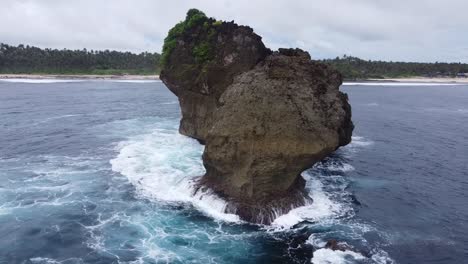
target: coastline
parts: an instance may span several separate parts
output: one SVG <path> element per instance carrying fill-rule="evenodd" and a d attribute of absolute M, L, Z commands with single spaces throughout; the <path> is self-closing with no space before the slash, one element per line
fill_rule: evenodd
<path fill-rule="evenodd" d="M 97 80 L 159 80 L 159 75 L 89 75 L 81 74 L 75 75 L 63 74 L 65 75 L 57 74 L 50 75 L 48 74 L 0 74 L 0 79 L 42 79 L 40 80 L 47 79 L 74 79 Z"/>
<path fill-rule="evenodd" d="M 43 80 L 52 79 L 66 79 L 103 80 L 160 80 L 158 75 L 98 75 L 76 74 L 78 75 L 70 74 L 4 74 L 0 74 L 0 79 L 38 79 Z M 344 80 L 347 82 L 385 82 L 408 83 L 468 83 L 468 78 L 440 77 L 436 78 L 424 77 L 409 77 L 405 78 L 387 78 L 379 79 L 373 78 L 357 80 Z"/>
<path fill-rule="evenodd" d="M 415 83 L 468 83 L 468 78 L 443 77 L 429 78 L 431 77 L 409 77 L 405 78 L 395 78 L 373 79 L 368 79 L 360 80 L 365 82 L 367 81 L 372 82 L 394 82 Z"/>

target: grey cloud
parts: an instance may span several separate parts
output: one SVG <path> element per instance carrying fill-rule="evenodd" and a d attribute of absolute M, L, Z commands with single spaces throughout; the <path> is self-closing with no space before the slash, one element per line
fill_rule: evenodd
<path fill-rule="evenodd" d="M 164 37 L 171 26 L 184 18 L 186 10 L 193 7 L 203 10 L 210 16 L 225 20 L 234 20 L 238 23 L 250 25 L 258 34 L 262 35 L 266 44 L 274 49 L 281 47 L 298 47 L 308 50 L 314 58 L 333 57 L 344 54 L 370 59 L 416 61 L 457 61 L 468 62 L 468 35 L 464 34 L 468 26 L 468 21 L 465 14 L 468 9 L 468 1 L 462 0 L 437 1 L 433 0 L 396 0 L 392 1 L 372 0 L 330 0 L 326 1 L 304 0 L 291 1 L 241 0 L 236 1 L 222 0 L 173 1 L 133 0 L 70 1 L 52 0 L 2 0 L 2 16 L 0 16 L 0 42 L 15 44 L 23 43 L 45 47 L 62 48 L 113 49 L 135 51 L 160 51 Z"/>

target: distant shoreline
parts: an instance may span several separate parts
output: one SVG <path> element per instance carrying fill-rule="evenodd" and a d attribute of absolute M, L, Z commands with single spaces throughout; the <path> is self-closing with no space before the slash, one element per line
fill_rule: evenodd
<path fill-rule="evenodd" d="M 53 75 L 45 74 L 0 74 L 0 79 L 75 79 L 98 80 L 159 80 L 159 75 L 90 75 L 80 74 L 76 75 L 64 74 L 65 75 L 57 74 L 51 74 Z"/>
<path fill-rule="evenodd" d="M 39 80 L 48 79 L 68 79 L 73 80 L 77 79 L 92 80 L 160 80 L 159 75 L 98 75 L 76 74 L 78 75 L 70 74 L 4 74 L 0 74 L 0 79 L 41 79 Z M 393 78 L 375 79 L 375 78 L 356 80 L 344 80 L 347 82 L 385 82 L 418 83 L 468 83 L 468 78 L 440 77 L 441 78 L 419 77 L 409 77 L 405 78 Z"/>
<path fill-rule="evenodd" d="M 405 78 L 394 78 L 374 79 L 354 80 L 348 82 L 389 82 L 420 83 L 468 83 L 468 78 L 443 77 L 429 78 L 431 77 L 409 77 Z"/>

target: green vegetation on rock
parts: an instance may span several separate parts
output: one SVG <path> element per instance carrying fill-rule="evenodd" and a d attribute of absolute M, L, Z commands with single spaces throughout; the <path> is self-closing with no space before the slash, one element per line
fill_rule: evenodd
<path fill-rule="evenodd" d="M 191 9 L 187 12 L 186 21 L 185 19 L 187 29 L 192 28 L 204 22 L 208 19 L 206 15 L 203 12 L 196 9 Z"/>
<path fill-rule="evenodd" d="M 176 24 L 173 28 L 169 30 L 168 34 L 164 41 L 162 53 L 161 66 L 164 67 L 166 65 L 170 55 L 177 44 L 177 40 L 182 34 L 188 30 L 201 22 L 206 22 L 207 18 L 204 13 L 196 9 L 190 9 L 187 13 L 185 21 L 182 21 Z"/>
<path fill-rule="evenodd" d="M 212 52 L 211 45 L 207 42 L 202 42 L 194 47 L 193 52 L 193 54 L 195 58 L 198 63 L 203 63 L 209 60 L 212 56 Z"/>
<path fill-rule="evenodd" d="M 212 25 L 214 26 L 218 26 L 222 24 L 222 21 L 218 20 L 219 21 L 215 21 Z"/>
<path fill-rule="evenodd" d="M 201 26 L 201 30 L 207 34 L 207 38 L 196 43 L 197 44 L 193 47 L 192 54 L 196 62 L 200 64 L 203 64 L 209 61 L 213 56 L 213 48 L 210 42 L 213 41 L 217 31 L 212 27 L 221 25 L 222 22 L 207 17 L 202 11 L 195 9 L 190 9 L 187 13 L 185 20 L 176 24 L 173 28 L 169 30 L 168 34 L 164 41 L 161 63 L 161 67 L 164 68 L 167 64 L 172 52 L 175 48 L 177 44 L 177 40 L 185 34 L 187 34 L 196 27 Z M 197 34 L 201 34 L 199 31 Z"/>

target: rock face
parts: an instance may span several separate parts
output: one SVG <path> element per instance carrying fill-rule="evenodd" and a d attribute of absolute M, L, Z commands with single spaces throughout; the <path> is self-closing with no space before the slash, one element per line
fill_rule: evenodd
<path fill-rule="evenodd" d="M 279 214 L 287 213 L 290 209 L 311 202 L 305 190 L 305 181 L 299 174 L 351 140 L 353 125 L 351 121 L 351 110 L 346 94 L 338 91 L 343 79 L 338 72 L 323 64 L 312 61 L 308 53 L 298 49 L 282 49 L 273 53 L 263 45 L 260 38 L 250 28 L 207 18 L 201 13 L 204 18 L 190 26 L 189 22 L 197 12 L 190 10 L 182 31 L 174 37 L 176 45 L 170 49 L 164 49 L 165 60 L 161 78 L 171 91 L 178 96 L 182 112 L 180 133 L 195 138 L 206 145 L 203 157 L 206 174 L 200 178 L 200 188 L 209 188 L 228 201 L 227 212 L 236 213 L 245 220 L 257 223 L 268 224 Z M 206 37 L 212 52 L 207 60 L 201 61 L 195 52 L 200 43 L 206 43 Z"/>
<path fill-rule="evenodd" d="M 264 46 L 260 36 L 256 35 L 250 27 L 239 26 L 233 22 L 219 22 L 211 18 L 207 18 L 204 14 L 197 10 L 192 9 L 188 12 L 186 20 L 180 23 L 173 28 L 166 39 L 163 56 L 164 67 L 160 77 L 171 91 L 178 96 L 182 112 L 182 119 L 180 123 L 180 133 L 197 139 L 203 143 L 212 124 L 212 114 L 216 111 L 218 99 L 232 82 L 234 76 L 251 69 L 260 61 L 272 52 Z"/>

